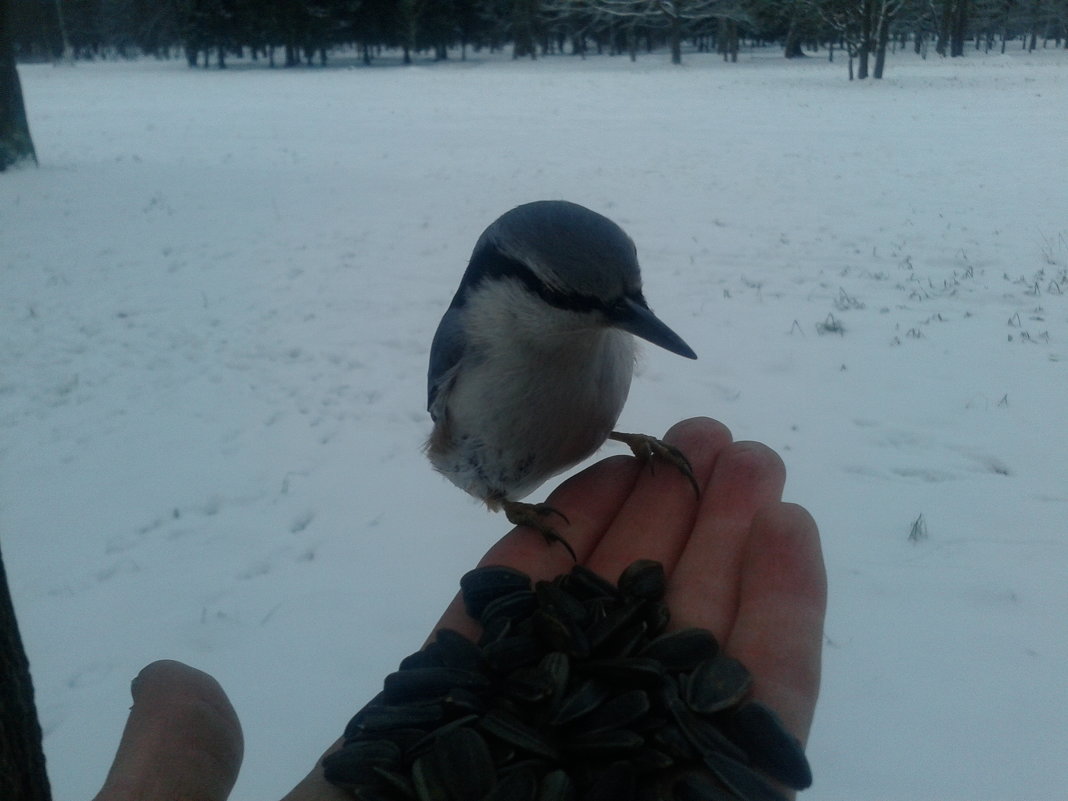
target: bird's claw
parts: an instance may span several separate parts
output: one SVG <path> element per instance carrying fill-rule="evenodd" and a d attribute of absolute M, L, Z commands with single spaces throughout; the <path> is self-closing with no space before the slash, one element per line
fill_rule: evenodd
<path fill-rule="evenodd" d="M 501 507 L 506 517 L 513 525 L 526 526 L 534 529 L 542 535 L 548 544 L 559 542 L 568 552 L 577 564 L 577 556 L 569 542 L 544 520 L 551 515 L 557 515 L 570 525 L 570 520 L 559 510 L 544 503 L 534 504 L 512 501 L 504 501 Z"/>
<path fill-rule="evenodd" d="M 689 461 L 680 449 L 649 435 L 617 432 L 611 432 L 608 438 L 618 441 L 627 445 L 636 457 L 649 463 L 651 472 L 654 468 L 653 458 L 658 457 L 675 466 L 688 480 L 696 495 L 700 498 L 700 488 L 694 475 L 692 467 Z"/>

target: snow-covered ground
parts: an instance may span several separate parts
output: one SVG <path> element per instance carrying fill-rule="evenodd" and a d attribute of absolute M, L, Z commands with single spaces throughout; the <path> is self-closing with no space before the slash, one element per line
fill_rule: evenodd
<path fill-rule="evenodd" d="M 246 764 L 234 798 L 261 801 L 284 793 L 402 657 L 418 646 L 466 571 L 506 526 L 431 471 L 419 450 L 426 433 L 424 367 L 431 335 L 483 226 L 514 204 L 538 198 L 569 198 L 612 216 L 637 240 L 651 306 L 700 353 L 696 363 L 648 348 L 620 427 L 658 433 L 679 418 L 706 413 L 780 450 L 790 471 L 788 497 L 807 505 L 821 524 L 830 582 L 824 689 L 809 750 L 817 781 L 806 799 L 1051 799 L 1068 793 L 1068 183 L 1068 53 L 1062 50 L 945 60 L 894 56 L 883 82 L 847 83 L 843 63 L 786 63 L 774 52 L 745 54 L 736 66 L 697 54 L 675 69 L 663 57 L 470 61 L 406 68 L 190 71 L 177 61 L 22 67 L 21 73 L 41 168 L 0 175 L 0 538 L 34 674 L 56 799 L 88 799 L 100 784 L 127 714 L 129 680 L 151 659 L 180 658 L 218 676 L 246 725 Z M 929 537 L 911 543 L 910 528 L 921 514 Z"/>

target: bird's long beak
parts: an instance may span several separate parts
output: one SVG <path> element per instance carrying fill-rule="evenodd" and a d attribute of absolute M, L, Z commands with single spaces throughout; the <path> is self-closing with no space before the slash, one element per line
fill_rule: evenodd
<path fill-rule="evenodd" d="M 697 359 L 695 352 L 672 330 L 655 316 L 647 306 L 628 298 L 624 300 L 623 305 L 613 309 L 611 321 L 617 327 L 680 356 L 692 359 Z"/>

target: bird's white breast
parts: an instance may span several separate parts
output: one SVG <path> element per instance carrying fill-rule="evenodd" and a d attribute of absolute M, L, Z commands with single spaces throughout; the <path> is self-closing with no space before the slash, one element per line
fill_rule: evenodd
<path fill-rule="evenodd" d="M 472 292 L 464 311 L 467 346 L 449 390 L 442 427 L 431 440 L 429 455 L 435 467 L 461 488 L 495 506 L 501 499 L 520 499 L 550 477 L 594 453 L 612 430 L 625 403 L 633 371 L 635 347 L 632 335 L 607 326 L 597 312 L 578 312 L 551 307 L 515 280 L 489 281 Z"/>

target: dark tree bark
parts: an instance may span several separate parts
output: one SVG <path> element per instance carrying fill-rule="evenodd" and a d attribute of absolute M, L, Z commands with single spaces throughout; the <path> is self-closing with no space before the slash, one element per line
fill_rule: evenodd
<path fill-rule="evenodd" d="M 942 12 L 938 27 L 936 46 L 936 52 L 941 56 L 945 57 L 948 52 L 950 32 L 953 16 L 953 8 L 951 0 L 945 0 L 942 4 Z"/>
<path fill-rule="evenodd" d="M 876 54 L 873 75 L 873 79 L 882 79 L 886 61 L 886 53 L 889 39 L 890 15 L 886 2 L 884 0 L 882 12 L 880 14 L 876 36 Z"/>
<path fill-rule="evenodd" d="M 539 0 L 519 0 L 514 4 L 512 21 L 513 31 L 513 59 L 528 57 L 533 60 L 537 58 L 536 42 L 537 38 L 537 17 L 539 10 Z"/>
<path fill-rule="evenodd" d="M 857 78 L 861 80 L 869 78 L 869 57 L 872 50 L 872 41 L 875 10 L 875 0 L 863 0 L 862 7 L 861 30 L 858 51 L 858 61 Z"/>
<path fill-rule="evenodd" d="M 719 48 L 720 52 L 723 56 L 724 61 L 737 62 L 738 51 L 739 47 L 739 38 L 737 21 L 732 18 L 725 18 L 720 20 L 720 28 Z"/>
<path fill-rule="evenodd" d="M 19 78 L 16 67 L 12 37 L 13 7 L 10 0 L 0 0 L 0 171 L 21 163 L 37 162 L 26 116 Z"/>
<path fill-rule="evenodd" d="M 970 12 L 968 0 L 956 0 L 953 11 L 950 34 L 950 57 L 960 57 L 964 55 L 965 40 Z"/>
<path fill-rule="evenodd" d="M 681 49 L 682 35 L 682 20 L 677 12 L 670 15 L 670 33 L 671 55 L 672 64 L 677 65 L 682 65 Z"/>
<path fill-rule="evenodd" d="M 34 704 L 33 691 L 28 662 L 19 633 L 2 558 L 0 554 L 0 797 L 8 801 L 50 801 L 51 797 L 42 747 L 42 736 Z"/>
<path fill-rule="evenodd" d="M 788 59 L 799 58 L 804 57 L 798 20 L 799 12 L 795 3 L 794 9 L 791 13 L 790 20 L 784 44 L 784 57 Z"/>

